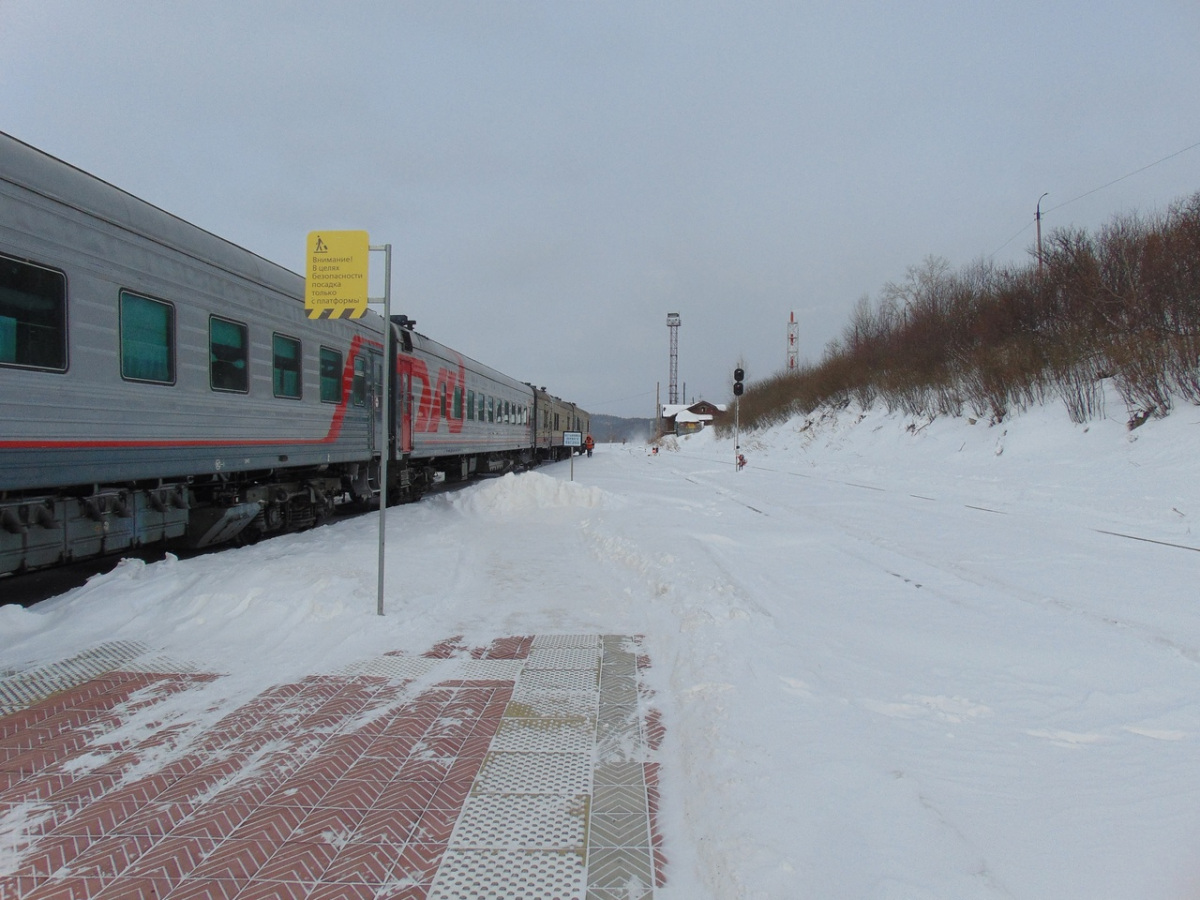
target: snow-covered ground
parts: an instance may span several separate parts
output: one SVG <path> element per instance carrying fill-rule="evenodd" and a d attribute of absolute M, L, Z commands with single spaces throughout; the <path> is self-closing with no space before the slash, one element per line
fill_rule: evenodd
<path fill-rule="evenodd" d="M 916 422 L 852 408 L 742 436 L 750 467 L 735 473 L 733 443 L 704 432 L 654 456 L 643 446 L 602 445 L 591 458 L 540 469 L 388 511 L 387 616 L 376 617 L 376 517 L 366 517 L 247 548 L 185 561 L 128 562 L 85 586 L 30 609 L 0 607 L 0 668 L 40 665 L 102 641 L 137 640 L 203 670 L 230 673 L 208 686 L 213 708 L 178 712 L 201 726 L 224 699 L 249 698 L 269 684 L 335 669 L 389 650 L 422 651 L 452 634 L 478 645 L 509 634 L 641 633 L 654 664 L 648 675 L 669 733 L 660 752 L 669 883 L 659 898 L 905 898 L 1179 898 L 1200 896 L 1200 541 L 1200 412 L 1189 406 L 1131 433 L 1117 420 L 1076 427 L 1056 405 L 995 425 L 958 418 Z"/>

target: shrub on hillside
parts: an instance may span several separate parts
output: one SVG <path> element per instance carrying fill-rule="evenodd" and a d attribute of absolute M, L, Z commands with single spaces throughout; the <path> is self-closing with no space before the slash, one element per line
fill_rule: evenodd
<path fill-rule="evenodd" d="M 855 401 L 866 409 L 880 401 L 890 410 L 912 415 L 958 415 L 966 409 L 997 422 L 1012 412 L 1055 396 L 1062 399 L 1072 420 L 1081 423 L 1104 412 L 1101 380 L 1111 377 L 1133 423 L 1168 414 L 1175 397 L 1200 405 L 1200 196 L 1199 192 L 1158 216 L 1121 215 L 1094 236 L 1078 228 L 1053 231 L 1043 247 L 1044 266 L 1000 267 L 982 261 L 955 272 L 945 260 L 933 256 L 908 270 L 903 280 L 886 284 L 876 302 L 861 298 L 841 336 L 827 346 L 821 362 L 749 385 L 739 404 L 743 428 L 767 425 L 824 405 Z"/>

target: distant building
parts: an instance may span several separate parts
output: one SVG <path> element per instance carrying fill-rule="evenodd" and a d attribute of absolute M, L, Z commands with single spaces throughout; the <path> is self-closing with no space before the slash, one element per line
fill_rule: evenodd
<path fill-rule="evenodd" d="M 677 404 L 664 405 L 662 409 L 662 425 L 663 433 L 681 435 L 697 432 L 713 422 L 715 417 L 727 411 L 725 405 L 715 404 L 701 399 L 689 405 Z"/>

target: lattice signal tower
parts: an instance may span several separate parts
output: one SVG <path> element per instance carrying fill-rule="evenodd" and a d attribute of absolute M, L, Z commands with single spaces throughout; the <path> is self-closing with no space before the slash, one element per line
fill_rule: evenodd
<path fill-rule="evenodd" d="M 678 360 L 678 332 L 681 322 L 679 313 L 668 313 L 667 318 L 667 324 L 670 334 L 670 357 L 668 403 L 674 405 L 679 403 Z"/>
<path fill-rule="evenodd" d="M 787 369 L 790 373 L 798 368 L 798 324 L 795 319 L 794 311 L 792 310 L 788 327 L 788 336 Z"/>

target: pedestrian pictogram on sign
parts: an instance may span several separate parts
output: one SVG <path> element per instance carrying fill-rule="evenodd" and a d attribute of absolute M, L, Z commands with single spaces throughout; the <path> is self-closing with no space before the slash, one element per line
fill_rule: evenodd
<path fill-rule="evenodd" d="M 309 318 L 357 318 L 365 314 L 368 304 L 368 282 L 369 238 L 366 230 L 309 232 L 307 246 L 307 265 L 305 291 L 305 308 Z"/>

